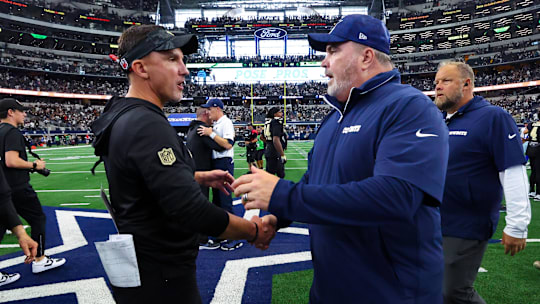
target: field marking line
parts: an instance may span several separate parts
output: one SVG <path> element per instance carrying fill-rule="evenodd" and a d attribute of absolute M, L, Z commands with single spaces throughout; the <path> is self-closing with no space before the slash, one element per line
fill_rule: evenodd
<path fill-rule="evenodd" d="M 49 189 L 45 189 L 43 190 L 35 190 L 35 192 L 40 193 L 45 193 L 64 192 L 98 192 L 102 189 L 54 189 L 56 190 Z M 109 191 L 108 189 L 104 189 L 104 191 Z"/>

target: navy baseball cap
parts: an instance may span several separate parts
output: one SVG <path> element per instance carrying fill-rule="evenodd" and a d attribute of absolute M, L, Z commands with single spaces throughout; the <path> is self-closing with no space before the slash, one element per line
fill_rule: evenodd
<path fill-rule="evenodd" d="M 390 35 L 386 27 L 382 21 L 368 15 L 354 14 L 343 17 L 328 34 L 314 33 L 316 34 L 308 34 L 308 40 L 311 47 L 318 51 L 325 52 L 327 44 L 332 43 L 339 43 L 348 41 L 352 41 L 375 49 L 389 55 L 390 53 Z"/>
<path fill-rule="evenodd" d="M 214 107 L 218 107 L 222 109 L 224 108 L 224 104 L 223 103 L 220 99 L 216 98 L 215 98 L 208 100 L 207 104 L 201 105 L 201 107 L 206 108 Z"/>

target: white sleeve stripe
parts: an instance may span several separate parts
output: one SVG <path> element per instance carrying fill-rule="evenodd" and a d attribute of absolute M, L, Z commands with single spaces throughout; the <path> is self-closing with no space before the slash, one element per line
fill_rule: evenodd
<path fill-rule="evenodd" d="M 529 185 L 525 165 L 518 165 L 506 169 L 505 171 L 499 172 L 500 181 L 503 188 L 506 202 L 507 213 L 506 220 L 506 226 L 503 231 L 508 235 L 517 238 L 527 238 L 527 227 L 531 219 L 531 209 L 528 194 Z"/>

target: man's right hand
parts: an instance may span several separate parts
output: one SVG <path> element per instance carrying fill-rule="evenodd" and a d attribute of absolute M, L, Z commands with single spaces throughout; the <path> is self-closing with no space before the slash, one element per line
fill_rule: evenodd
<path fill-rule="evenodd" d="M 284 155 L 280 157 L 280 162 L 281 160 L 282 164 L 285 164 L 287 161 L 287 159 L 285 155 Z"/>
<path fill-rule="evenodd" d="M 33 162 L 36 163 L 36 170 L 41 170 L 45 168 L 46 166 L 46 162 L 44 160 L 40 159 L 37 159 Z"/>

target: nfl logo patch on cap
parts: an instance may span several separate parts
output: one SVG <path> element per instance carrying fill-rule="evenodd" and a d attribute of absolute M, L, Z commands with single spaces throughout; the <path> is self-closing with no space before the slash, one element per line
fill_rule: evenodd
<path fill-rule="evenodd" d="M 125 58 L 122 58 L 119 63 L 122 68 L 122 69 L 127 70 L 128 68 L 128 63 Z"/>

